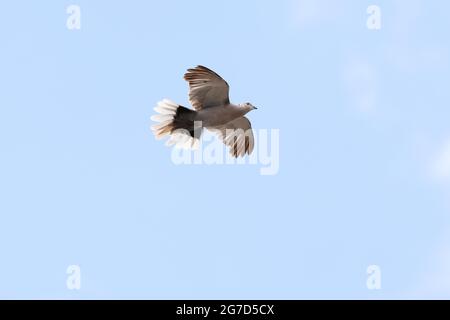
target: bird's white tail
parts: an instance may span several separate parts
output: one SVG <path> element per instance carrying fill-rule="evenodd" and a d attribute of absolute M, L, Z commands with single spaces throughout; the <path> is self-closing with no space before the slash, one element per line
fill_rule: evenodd
<path fill-rule="evenodd" d="M 169 135 L 170 137 L 166 144 L 168 146 L 174 145 L 178 148 L 191 149 L 197 149 L 199 145 L 199 134 L 197 137 L 194 127 L 194 121 L 196 113 L 195 111 L 188 109 L 165 98 L 162 102 L 161 100 L 154 109 L 158 114 L 151 117 L 152 121 L 158 122 L 158 124 L 152 126 L 152 130 L 157 140 Z"/>

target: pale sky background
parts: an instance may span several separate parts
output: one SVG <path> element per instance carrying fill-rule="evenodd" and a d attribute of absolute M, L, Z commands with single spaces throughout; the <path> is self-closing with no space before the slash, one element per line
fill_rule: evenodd
<path fill-rule="evenodd" d="M 450 178 L 449 1 L 404 0 L 352 1 L 321 0 L 249 1 L 18 1 L 3 2 L 0 18 L 0 298 L 31 298 L 244 299 L 450 298 Z M 171 150 L 155 139 L 149 129 L 155 103 L 165 97 L 187 105 L 187 85 L 181 78 L 186 69 L 200 63 L 214 69 L 230 83 L 233 102 L 250 101 L 260 108 L 250 115 L 255 129 L 280 129 L 280 169 L 277 176 L 260 176 L 258 166 L 175 166 L 171 160 Z M 382 28 L 378 32 L 366 29 L 367 8 L 374 3 L 382 9 Z M 72 3 L 81 6 L 81 31 L 66 29 L 66 7 Z M 382 272 L 382 290 L 367 290 L 367 266 L 379 265 Z M 81 291 L 66 289 L 67 266 L 81 266 Z"/>

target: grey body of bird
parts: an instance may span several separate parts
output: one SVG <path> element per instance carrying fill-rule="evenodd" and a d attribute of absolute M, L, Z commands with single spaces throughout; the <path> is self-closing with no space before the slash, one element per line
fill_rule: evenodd
<path fill-rule="evenodd" d="M 214 127 L 221 126 L 225 125 L 231 121 L 244 116 L 248 112 L 246 109 L 236 105 L 231 104 L 227 104 L 227 105 L 211 107 L 197 111 L 197 113 L 195 117 L 195 121 L 202 121 L 205 128 L 206 127 Z"/>

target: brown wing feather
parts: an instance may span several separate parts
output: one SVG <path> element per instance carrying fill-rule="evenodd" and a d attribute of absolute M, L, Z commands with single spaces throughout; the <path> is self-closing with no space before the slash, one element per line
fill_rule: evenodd
<path fill-rule="evenodd" d="M 226 81 L 213 71 L 203 66 L 198 66 L 193 69 L 188 69 L 186 74 L 184 75 L 184 79 L 188 82 L 190 87 L 189 98 L 190 102 L 195 109 L 198 110 L 210 107 L 221 106 L 229 104 L 229 87 Z"/>
<path fill-rule="evenodd" d="M 246 154 L 250 155 L 254 149 L 254 137 L 250 121 L 246 117 L 242 117 L 230 122 L 223 126 L 218 128 L 207 128 L 209 129 L 217 132 L 217 133 L 223 141 L 224 144 L 230 148 L 230 154 L 234 157 L 242 157 Z"/>

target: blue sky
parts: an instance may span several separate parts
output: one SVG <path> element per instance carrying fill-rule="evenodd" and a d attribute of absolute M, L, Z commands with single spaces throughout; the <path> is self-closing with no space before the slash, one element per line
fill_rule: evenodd
<path fill-rule="evenodd" d="M 73 299 L 92 298 L 183 299 L 246 298 L 261 299 L 358 298 L 362 299 L 401 298 L 450 298 L 450 118 L 448 14 L 450 7 L 448 1 L 347 1 L 324 0 L 246 1 L 77 1 L 46 2 L 12 1 L 3 4 L 0 16 L 0 145 L 0 298 L 48 298 Z M 186 83 L 181 79 L 185 69 L 200 64 L 213 68 L 230 83 L 232 102 L 251 102 L 260 108 L 250 114 L 254 129 L 280 129 L 280 158 L 278 175 L 263 176 L 256 165 L 175 165 L 171 160 L 171 150 L 155 139 L 149 129 L 155 103 L 165 97 L 188 106 Z M 81 30 L 68 30 L 66 8 L 73 3 L 81 8 Z M 382 290 L 368 290 L 366 269 L 375 264 L 381 269 Z M 74 264 L 81 267 L 81 290 L 68 290 L 66 268 Z M 374 4 L 381 8 L 381 30 L 368 30 L 366 7 Z"/>

